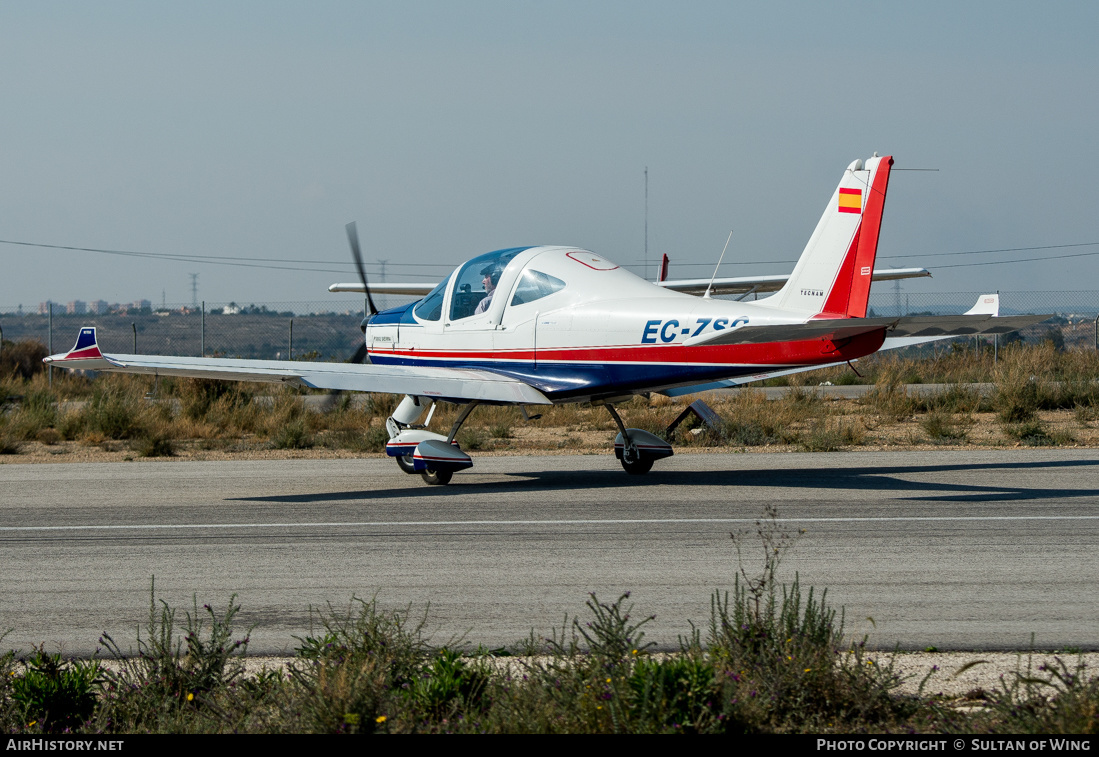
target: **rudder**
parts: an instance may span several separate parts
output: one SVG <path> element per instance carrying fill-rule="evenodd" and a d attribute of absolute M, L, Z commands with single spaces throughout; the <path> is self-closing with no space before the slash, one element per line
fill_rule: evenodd
<path fill-rule="evenodd" d="M 857 160 L 849 165 L 785 286 L 772 297 L 760 303 L 824 318 L 865 317 L 866 313 L 892 158 L 875 156 L 866 161 Z"/>

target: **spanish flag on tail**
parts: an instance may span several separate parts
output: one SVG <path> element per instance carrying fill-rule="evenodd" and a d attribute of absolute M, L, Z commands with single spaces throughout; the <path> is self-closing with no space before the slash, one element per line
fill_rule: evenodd
<path fill-rule="evenodd" d="M 859 214 L 862 210 L 862 190 L 857 188 L 841 188 L 839 190 L 838 211 L 842 213 L 852 213 Z"/>

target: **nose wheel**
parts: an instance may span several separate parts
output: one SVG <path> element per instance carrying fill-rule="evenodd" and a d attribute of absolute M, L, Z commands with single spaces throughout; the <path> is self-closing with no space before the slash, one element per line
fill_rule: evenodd
<path fill-rule="evenodd" d="M 628 460 L 627 450 L 624 451 L 621 461 L 622 466 L 627 474 L 634 475 L 642 475 L 649 472 L 653 468 L 654 460 L 650 458 L 642 458 L 637 455 L 636 449 L 632 449 L 634 459 Z"/>
<path fill-rule="evenodd" d="M 412 455 L 407 455 L 403 456 L 399 456 L 395 457 L 397 464 L 402 471 L 408 474 L 412 474 L 416 472 L 415 469 Z"/>
<path fill-rule="evenodd" d="M 642 475 L 648 473 L 657 459 L 669 457 L 673 454 L 671 446 L 664 440 L 644 430 L 633 428 L 627 429 L 611 404 L 607 403 L 606 406 L 619 429 L 619 435 L 615 442 L 615 454 L 619 459 L 625 472 L 630 475 Z"/>
<path fill-rule="evenodd" d="M 425 469 L 419 473 L 427 485 L 446 485 L 451 481 L 454 471 L 446 470 L 439 470 Z"/>

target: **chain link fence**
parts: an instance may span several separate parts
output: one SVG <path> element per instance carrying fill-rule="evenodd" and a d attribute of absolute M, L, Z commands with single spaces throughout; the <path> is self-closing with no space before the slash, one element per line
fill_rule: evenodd
<path fill-rule="evenodd" d="M 0 327 L 4 341 L 38 340 L 53 353 L 63 352 L 71 347 L 81 326 L 97 326 L 100 346 L 107 352 L 151 354 L 228 356 L 257 359 L 306 359 L 337 362 L 350 358 L 361 343 L 360 323 L 366 312 L 363 299 L 332 298 L 318 301 L 258 303 L 240 306 L 235 303 L 205 303 L 198 308 L 177 304 L 158 307 L 127 308 L 104 313 L 70 313 L 64 304 L 55 303 L 43 312 L 27 313 L 16 307 L 0 307 Z M 1099 314 L 1099 291 L 1067 292 L 1000 292 L 1001 314 L 1051 313 L 1057 318 L 1020 332 L 1024 339 L 1040 340 L 1059 333 L 1066 348 L 1094 348 L 1096 341 L 1096 319 Z M 871 315 L 956 314 L 971 309 L 983 292 L 907 293 L 888 290 L 870 295 Z M 380 308 L 392 307 L 415 299 L 392 297 L 378 298 Z"/>

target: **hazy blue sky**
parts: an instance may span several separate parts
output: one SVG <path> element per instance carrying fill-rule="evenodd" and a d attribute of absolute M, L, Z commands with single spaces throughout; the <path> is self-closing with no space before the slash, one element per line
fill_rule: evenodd
<path fill-rule="evenodd" d="M 69 2 L 0 0 L 0 239 L 142 252 L 307 260 L 295 271 L 131 258 L 0 244 L 0 306 L 78 299 L 190 301 L 190 272 L 199 272 L 199 297 L 208 301 L 320 300 L 331 281 L 353 279 L 343 225 L 357 219 L 367 260 L 389 259 L 387 280 L 431 280 L 464 259 L 488 250 L 528 243 L 586 246 L 624 264 L 641 263 L 644 245 L 643 168 L 649 167 L 649 250 L 673 257 L 673 276 L 704 276 L 714 264 L 730 228 L 735 230 L 723 275 L 789 272 L 847 163 L 876 151 L 896 156 L 896 168 L 939 168 L 892 175 L 878 264 L 925 265 L 936 278 L 905 285 L 906 291 L 1099 289 L 1099 245 L 1035 253 L 940 256 L 961 251 L 1098 242 L 1099 113 L 1098 4 L 1046 2 L 799 3 L 523 1 L 399 2 Z M 946 266 L 1070 253 L 1094 255 L 1039 263 L 951 268 Z"/>

